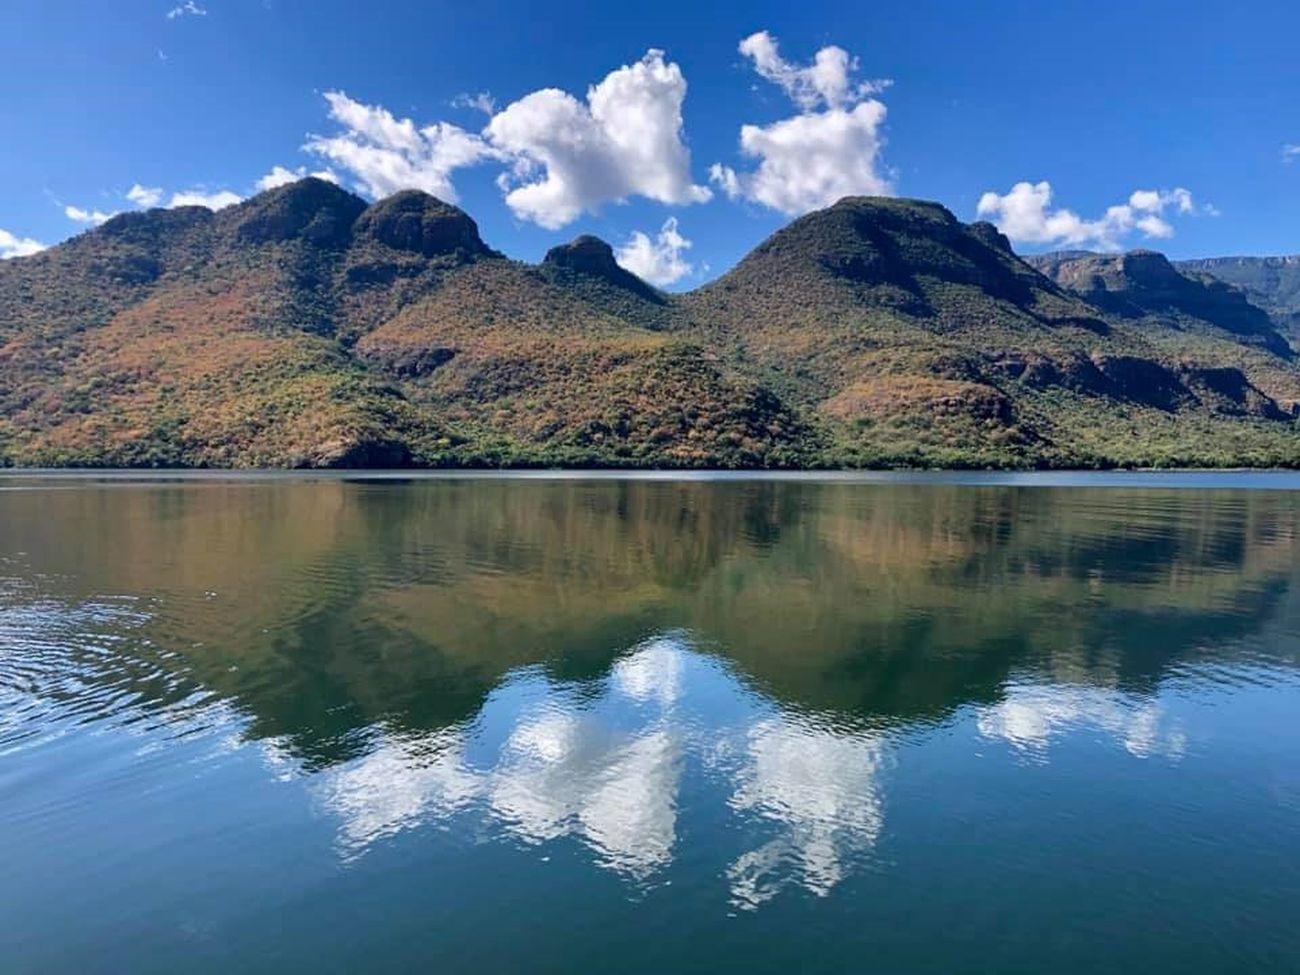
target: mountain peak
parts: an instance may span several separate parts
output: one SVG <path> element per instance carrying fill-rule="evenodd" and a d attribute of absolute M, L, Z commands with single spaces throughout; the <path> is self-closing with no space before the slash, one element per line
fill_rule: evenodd
<path fill-rule="evenodd" d="M 130 239 L 152 237 L 156 234 L 174 232 L 209 224 L 214 217 L 213 211 L 199 205 L 123 212 L 114 216 L 84 236 Z"/>
<path fill-rule="evenodd" d="M 878 215 L 887 215 L 919 217 L 938 220 L 949 223 L 957 223 L 956 217 L 944 206 L 938 202 L 904 197 L 872 195 L 852 195 L 843 197 L 831 205 L 820 210 L 813 211 L 806 216 L 812 217 L 829 212 L 843 211 L 854 212 L 872 212 Z"/>
<path fill-rule="evenodd" d="M 482 241 L 475 221 L 461 209 L 420 190 L 404 190 L 377 202 L 365 209 L 356 220 L 353 230 L 358 238 L 370 238 L 397 250 L 412 252 L 428 257 L 460 253 L 471 255 L 488 255 L 494 253 Z"/>
<path fill-rule="evenodd" d="M 829 207 L 802 216 L 768 238 L 717 283 L 723 289 L 739 286 L 743 280 L 764 291 L 769 281 L 786 279 L 785 294 L 769 300 L 793 301 L 805 298 L 812 304 L 828 277 L 857 288 L 883 289 L 878 296 L 892 308 L 923 316 L 934 313 L 928 280 L 981 288 L 994 297 L 1026 307 L 1034 305 L 1038 294 L 1057 290 L 1025 267 L 1013 254 L 1007 240 L 991 224 L 965 226 L 941 203 L 890 197 L 845 197 Z"/>
<path fill-rule="evenodd" d="M 562 269 L 597 278 L 657 301 L 658 295 L 649 285 L 617 263 L 611 245 L 596 236 L 583 234 L 567 244 L 558 245 L 547 251 L 542 266 Z"/>
<path fill-rule="evenodd" d="M 306 178 L 263 192 L 232 209 L 230 218 L 236 221 L 234 230 L 238 238 L 255 243 L 262 243 L 300 238 L 321 246 L 343 247 L 350 241 L 352 225 L 367 206 L 363 200 L 331 182 L 314 177 Z"/>
<path fill-rule="evenodd" d="M 551 247 L 546 254 L 543 263 L 586 273 L 607 276 L 615 274 L 623 270 L 617 265 L 611 245 L 595 235 L 583 234 L 568 243 Z"/>
<path fill-rule="evenodd" d="M 752 255 L 778 255 L 820 262 L 825 268 L 849 277 L 872 280 L 882 274 L 889 275 L 892 264 L 912 263 L 914 255 L 907 253 L 909 243 L 926 241 L 948 246 L 963 237 L 970 239 L 967 229 L 949 210 L 937 203 L 893 197 L 859 197 L 844 197 L 829 207 L 806 214 L 775 233 L 756 248 Z"/>
<path fill-rule="evenodd" d="M 1146 249 L 1135 249 L 1124 253 L 1121 257 L 1121 264 L 1128 273 L 1149 276 L 1166 277 L 1179 274 L 1165 255 L 1157 251 Z"/>

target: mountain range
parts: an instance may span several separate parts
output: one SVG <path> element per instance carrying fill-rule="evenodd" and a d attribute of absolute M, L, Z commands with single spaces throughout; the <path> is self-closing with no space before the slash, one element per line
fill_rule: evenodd
<path fill-rule="evenodd" d="M 552 249 L 537 266 L 511 260 L 485 244 L 469 215 L 426 194 L 408 190 L 372 204 L 330 183 L 309 177 L 217 212 L 191 206 L 127 213 L 38 255 L 0 262 L 0 463 L 11 466 L 389 467 L 423 466 L 784 467 L 957 467 L 1296 466 L 1300 461 L 1300 366 L 1289 340 L 1297 330 L 1300 261 L 1240 258 L 1175 265 L 1152 251 L 1117 255 L 1071 252 L 1021 259 L 992 224 L 963 224 L 939 204 L 891 198 L 850 198 L 791 222 L 716 280 L 684 295 L 659 292 L 618 265 L 609 244 L 588 235 Z"/>

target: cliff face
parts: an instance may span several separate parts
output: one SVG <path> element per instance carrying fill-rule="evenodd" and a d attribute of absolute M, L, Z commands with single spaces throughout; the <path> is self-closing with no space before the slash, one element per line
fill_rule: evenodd
<path fill-rule="evenodd" d="M 1234 290 L 1206 277 L 1181 273 L 1159 255 L 1063 255 L 1023 262 L 988 224 L 964 225 L 938 204 L 856 197 L 796 220 L 764 242 L 722 278 L 686 295 L 664 295 L 619 266 L 609 245 L 589 236 L 552 249 L 536 267 L 510 261 L 484 243 L 468 214 L 423 193 L 405 192 L 371 204 L 329 183 L 306 178 L 217 213 L 196 207 L 127 214 L 39 255 L 0 263 L 0 460 L 7 464 L 349 466 L 534 464 L 732 467 L 913 464 L 969 466 L 1295 463 L 1300 457 L 1292 405 L 1300 399 L 1300 375 L 1268 317 Z"/>
<path fill-rule="evenodd" d="M 1046 255 L 1030 261 L 1054 280 L 1102 310 L 1130 319 L 1146 318 L 1163 319 L 1174 325 L 1218 329 L 1282 356 L 1290 356 L 1290 347 L 1266 312 L 1252 304 L 1243 292 L 1207 274 L 1189 269 L 1180 271 L 1160 253 L 1142 250 L 1119 254 Z"/>
<path fill-rule="evenodd" d="M 1279 329 L 1293 341 L 1300 340 L 1300 255 L 1272 257 L 1233 257 L 1193 260 L 1178 262 L 1179 269 L 1185 272 L 1205 274 L 1241 290 L 1251 303 L 1266 311 L 1272 318 Z"/>

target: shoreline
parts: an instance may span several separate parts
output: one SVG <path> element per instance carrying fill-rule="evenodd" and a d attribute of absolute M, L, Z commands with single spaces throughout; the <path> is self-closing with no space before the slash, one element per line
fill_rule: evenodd
<path fill-rule="evenodd" d="M 0 468 L 0 490 L 11 490 L 55 481 L 110 484 L 324 482 L 395 483 L 417 481 L 458 481 L 758 483 L 762 482 L 934 486 L 1079 488 L 1100 487 L 1212 489 L 1242 489 L 1300 491 L 1300 470 L 1269 468 L 1220 468 L 1076 470 L 1065 469 L 1024 471 L 951 469 L 833 470 L 618 469 L 597 468 L 449 469 L 305 469 L 131 468 Z"/>

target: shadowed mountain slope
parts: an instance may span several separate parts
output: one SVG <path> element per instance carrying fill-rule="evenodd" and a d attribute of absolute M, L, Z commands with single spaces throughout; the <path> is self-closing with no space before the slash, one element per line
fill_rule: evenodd
<path fill-rule="evenodd" d="M 1294 418 L 1300 375 L 1268 318 L 1230 287 L 1179 273 L 1158 255 L 1059 257 L 1031 266 L 988 224 L 964 225 L 937 203 L 854 197 L 795 221 L 763 243 L 725 276 L 687 295 L 664 295 L 619 266 L 609 245 L 591 236 L 556 247 L 536 267 L 507 259 L 484 243 L 467 213 L 420 192 L 407 191 L 371 204 L 329 183 L 306 178 L 216 213 L 196 207 L 125 214 L 40 255 L 0 263 L 0 461 L 10 464 L 283 466 L 532 465 L 786 467 L 847 465 L 1080 466 L 1154 464 L 1295 464 L 1300 457 Z"/>
<path fill-rule="evenodd" d="M 1274 257 L 1231 257 L 1181 261 L 1176 265 L 1181 271 L 1209 275 L 1244 292 L 1250 302 L 1267 312 L 1273 319 L 1278 328 L 1294 340 L 1300 339 L 1300 255 Z"/>

